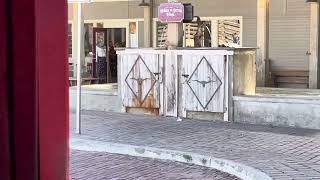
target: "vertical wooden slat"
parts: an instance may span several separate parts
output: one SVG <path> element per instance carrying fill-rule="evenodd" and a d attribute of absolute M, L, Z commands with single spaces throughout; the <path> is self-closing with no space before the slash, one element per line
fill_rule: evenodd
<path fill-rule="evenodd" d="M 178 107 L 183 110 L 183 115 L 186 115 L 186 111 L 207 112 L 224 112 L 225 80 L 225 75 L 224 68 L 225 70 L 224 54 L 215 54 L 214 50 L 212 53 L 200 55 L 195 52 L 184 53 L 183 56 L 181 68 L 182 74 L 186 74 L 190 76 L 187 78 L 181 77 L 181 82 L 183 82 L 182 90 L 179 90 L 179 101 L 182 101 L 182 107 Z M 217 82 L 213 82 L 206 84 L 204 88 L 200 82 L 205 81 L 210 81 L 210 79 Z M 219 87 L 218 79 L 215 79 L 216 75 L 221 81 L 221 86 Z M 190 78 L 190 88 L 187 83 Z M 216 94 L 212 97 L 215 90 L 217 90 Z M 205 107 L 208 103 L 207 109 L 204 109 L 203 106 Z M 203 57 L 207 59 L 202 60 Z M 192 92 L 191 88 L 193 89 L 194 93 Z"/>
<path fill-rule="evenodd" d="M 320 16 L 319 5 L 318 3 L 311 3 L 310 6 L 310 33 L 310 54 L 311 54 L 309 58 L 309 88 L 313 89 L 317 89 L 320 88 L 320 82 L 319 63 L 319 20 Z"/>

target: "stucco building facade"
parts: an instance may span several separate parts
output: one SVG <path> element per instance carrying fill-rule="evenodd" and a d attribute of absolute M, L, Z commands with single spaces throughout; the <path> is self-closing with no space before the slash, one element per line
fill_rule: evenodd
<path fill-rule="evenodd" d="M 181 0 L 180 3 L 191 3 L 194 7 L 194 15 L 200 17 L 201 21 L 205 23 L 204 30 L 203 42 L 202 46 L 207 47 L 227 46 L 254 47 L 259 47 L 262 61 L 257 60 L 258 85 L 263 86 L 288 87 L 295 88 L 318 88 L 319 85 L 318 58 L 319 10 L 318 3 L 311 3 L 304 0 L 243 0 L 239 1 L 235 0 Z M 112 41 L 116 47 L 145 47 L 148 41 L 152 47 L 161 47 L 165 46 L 166 26 L 158 21 L 158 7 L 160 3 L 166 2 L 166 0 L 153 0 L 151 11 L 152 21 L 149 28 L 146 27 L 146 12 L 145 7 L 138 6 L 142 0 L 93 0 L 93 2 L 83 5 L 83 12 L 86 36 L 85 41 L 86 55 L 88 56 L 93 49 L 93 28 L 106 28 L 107 37 L 108 41 Z M 76 36 L 71 33 L 76 30 L 74 24 L 77 19 L 76 4 L 70 4 L 68 9 L 70 34 L 70 62 L 74 60 L 74 56 L 76 49 Z M 197 27 L 195 23 L 184 24 L 183 47 L 192 47 L 194 43 L 194 34 Z M 86 57 L 86 61 L 90 62 L 90 58 Z M 234 43 L 234 39 L 239 40 Z"/>

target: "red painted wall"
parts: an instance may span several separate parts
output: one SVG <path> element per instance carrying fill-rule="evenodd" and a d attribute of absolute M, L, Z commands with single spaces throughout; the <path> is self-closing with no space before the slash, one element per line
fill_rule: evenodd
<path fill-rule="evenodd" d="M 27 1 L 19 0 L 11 0 L 5 2 L 10 3 L 6 8 L 3 1 L 0 2 L 0 47 L 4 46 L 7 48 L 0 48 L 0 123 L 1 127 L 0 146 L 0 175 L 3 180 L 9 179 L 10 172 L 14 179 L 21 180 L 32 180 L 36 179 L 53 180 L 62 180 L 68 177 L 68 134 L 69 129 L 68 124 L 68 75 L 67 52 L 67 7 L 66 0 L 31 0 Z M 11 167 L 12 164 L 12 169 L 1 167 Z M 3 147 L 6 151 L 1 151 Z"/>

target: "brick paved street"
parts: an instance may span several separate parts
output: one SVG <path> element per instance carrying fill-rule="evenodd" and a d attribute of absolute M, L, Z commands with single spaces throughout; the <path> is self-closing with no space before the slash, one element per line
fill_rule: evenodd
<path fill-rule="evenodd" d="M 152 117 L 100 112 L 86 111 L 83 115 L 83 135 L 79 136 L 74 134 L 74 114 L 71 114 L 71 137 L 116 143 L 144 146 L 188 152 L 191 152 L 230 160 L 248 165 L 264 172 L 275 179 L 320 179 L 320 131 L 288 128 L 275 128 L 268 126 L 249 125 L 188 120 L 177 122 L 175 118 Z"/>
<path fill-rule="evenodd" d="M 237 180 L 238 178 L 221 172 L 204 167 L 180 163 L 168 161 L 163 161 L 146 158 L 140 158 L 121 155 L 94 152 L 72 151 L 71 152 L 71 179 L 78 180 L 108 180 L 112 179 L 123 180 L 137 180 L 135 179 L 144 180 L 180 180 L 184 179 L 205 180 Z"/>

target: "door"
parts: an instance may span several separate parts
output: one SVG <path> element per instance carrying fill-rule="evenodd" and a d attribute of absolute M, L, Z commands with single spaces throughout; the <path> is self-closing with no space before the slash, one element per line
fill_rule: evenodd
<path fill-rule="evenodd" d="M 226 69 L 225 56 L 221 55 L 206 55 L 194 54 L 191 53 L 187 54 L 183 54 L 181 62 L 181 73 L 180 82 L 182 83 L 180 92 L 182 113 L 185 118 L 188 112 L 207 112 L 224 113 L 226 109 L 225 99 Z"/>
<path fill-rule="evenodd" d="M 106 54 L 105 55 L 107 59 L 108 40 L 107 42 L 107 29 L 105 28 L 94 28 L 93 31 L 93 48 L 92 46 L 93 52 L 93 59 L 92 66 L 93 70 L 92 71 L 93 73 L 93 77 L 97 77 L 97 46 L 99 43 L 99 46 L 104 46 L 106 50 Z M 108 82 L 108 77 L 106 77 L 106 78 Z M 108 73 L 107 69 L 106 70 Z"/>
<path fill-rule="evenodd" d="M 120 55 L 121 59 L 121 76 L 122 98 L 123 106 L 126 112 L 132 113 L 132 112 L 136 113 L 151 114 L 160 115 L 160 74 L 160 56 L 154 53 L 149 52 L 137 54 L 127 53 L 125 52 Z"/>

